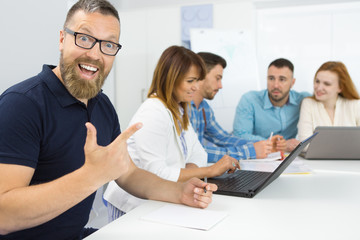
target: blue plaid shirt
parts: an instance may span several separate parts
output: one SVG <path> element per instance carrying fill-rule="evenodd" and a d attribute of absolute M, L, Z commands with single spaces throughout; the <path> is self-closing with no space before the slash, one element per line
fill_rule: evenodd
<path fill-rule="evenodd" d="M 198 135 L 199 140 L 208 154 L 208 162 L 212 163 L 216 162 L 221 159 L 224 155 L 228 155 L 239 160 L 239 159 L 243 159 L 256 158 L 256 154 L 254 146 L 252 141 L 247 141 L 243 139 L 230 134 L 221 128 L 220 125 L 216 122 L 213 110 L 211 108 L 204 99 L 200 104 L 198 110 L 192 101 L 191 106 L 190 120 L 194 129 Z M 205 124 L 204 113 L 205 114 L 206 122 Z"/>

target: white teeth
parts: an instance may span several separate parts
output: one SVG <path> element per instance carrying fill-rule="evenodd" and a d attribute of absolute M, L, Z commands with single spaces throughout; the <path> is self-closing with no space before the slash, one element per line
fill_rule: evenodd
<path fill-rule="evenodd" d="M 97 71 L 97 68 L 92 67 L 90 66 L 84 65 L 80 65 L 81 67 L 87 70 L 95 72 Z"/>

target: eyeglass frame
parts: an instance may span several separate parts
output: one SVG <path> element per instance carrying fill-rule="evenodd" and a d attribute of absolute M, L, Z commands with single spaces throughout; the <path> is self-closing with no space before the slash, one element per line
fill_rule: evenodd
<path fill-rule="evenodd" d="M 99 43 L 99 47 L 101 52 L 106 55 L 111 56 L 115 56 L 122 47 L 122 45 L 111 41 L 105 40 L 100 40 L 90 35 L 83 33 L 73 31 L 67 28 L 65 28 L 64 31 L 74 36 L 74 41 L 75 45 L 81 48 L 86 49 L 91 49 L 95 46 L 98 41 Z M 95 40 L 91 47 L 89 47 L 89 48 L 78 45 L 76 39 L 78 34 L 84 35 L 91 38 Z M 108 42 L 114 44 L 118 47 L 117 51 L 113 54 L 110 54 L 103 52 L 101 45 L 102 42 Z"/>

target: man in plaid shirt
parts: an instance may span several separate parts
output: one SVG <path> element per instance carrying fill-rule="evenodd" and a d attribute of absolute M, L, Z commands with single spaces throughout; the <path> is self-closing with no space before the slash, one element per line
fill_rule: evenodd
<path fill-rule="evenodd" d="M 195 92 L 194 98 L 191 104 L 191 109 L 190 120 L 195 131 L 197 132 L 199 140 L 208 154 L 208 162 L 212 163 L 216 162 L 226 155 L 238 159 L 265 158 L 272 150 L 272 142 L 267 140 L 256 142 L 246 140 L 235 136 L 227 132 L 216 122 L 213 110 L 204 99 L 212 100 L 216 94 L 222 87 L 222 80 L 223 70 L 226 66 L 226 60 L 219 56 L 208 52 L 201 52 L 197 54 L 201 56 L 205 63 L 207 69 L 207 73 L 206 77 L 203 81 L 199 81 L 199 90 Z"/>

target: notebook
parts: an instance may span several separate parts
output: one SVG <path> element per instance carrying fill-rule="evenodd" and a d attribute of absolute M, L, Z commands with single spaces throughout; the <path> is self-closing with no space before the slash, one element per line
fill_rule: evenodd
<path fill-rule="evenodd" d="M 318 127 L 313 131 L 319 133 L 317 138 L 313 141 L 311 143 L 305 153 L 300 155 L 308 159 L 339 159 L 337 160 L 346 159 L 356 159 L 360 160 L 360 127 L 329 127 L 321 126 L 323 127 Z"/>
<path fill-rule="evenodd" d="M 218 186 L 218 190 L 213 194 L 229 195 L 234 196 L 251 198 L 253 197 L 266 187 L 280 175 L 299 154 L 315 137 L 318 133 L 314 133 L 314 134 L 305 140 L 300 143 L 282 162 L 273 172 L 249 171 L 243 170 L 239 170 L 234 173 L 230 174 L 226 173 L 218 177 L 208 179 L 208 182 L 216 184 Z"/>

